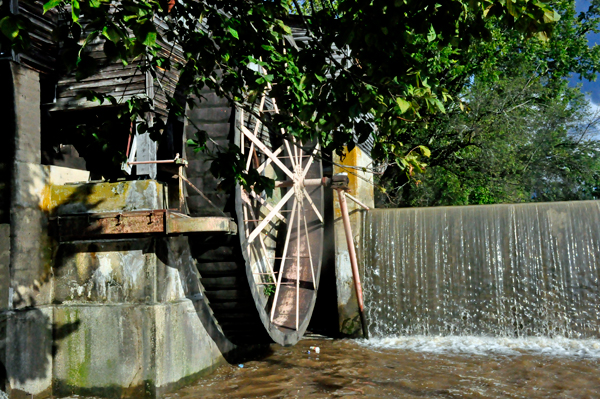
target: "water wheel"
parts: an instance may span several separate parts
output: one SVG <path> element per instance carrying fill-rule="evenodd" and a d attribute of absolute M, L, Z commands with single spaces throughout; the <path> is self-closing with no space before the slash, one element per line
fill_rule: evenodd
<path fill-rule="evenodd" d="M 271 338 L 281 345 L 294 345 L 303 335 L 308 325 L 314 307 L 319 280 L 323 247 L 323 175 L 318 142 L 305 143 L 297 141 L 284 131 L 274 133 L 265 127 L 263 122 L 268 121 L 271 115 L 278 112 L 275 100 L 263 95 L 250 111 L 239 110 L 236 119 L 236 143 L 239 147 L 247 170 L 254 169 L 260 174 L 275 180 L 275 188 L 271 196 L 238 186 L 236 193 L 236 211 L 241 248 L 245 261 L 249 285 L 262 322 Z"/>
<path fill-rule="evenodd" d="M 283 345 L 293 345 L 301 338 L 309 322 L 315 302 L 320 273 L 323 244 L 323 201 L 322 170 L 319 149 L 315 143 L 302 143 L 286 138 L 285 132 L 272 133 L 260 122 L 269 120 L 272 114 L 278 112 L 275 102 L 265 95 L 254 104 L 251 112 L 238 109 L 232 110 L 226 102 L 207 92 L 202 107 L 189 111 L 188 116 L 196 125 L 209 132 L 212 141 L 224 149 L 233 141 L 240 148 L 246 167 L 275 180 L 276 184 L 272 197 L 263 192 L 248 191 L 239 186 L 235 192 L 224 193 L 217 188 L 218 183 L 209 171 L 210 159 L 203 153 L 186 152 L 190 163 L 187 176 L 197 184 L 212 204 L 188 189 L 188 205 L 192 215 L 228 214 L 238 222 L 239 236 L 190 235 L 190 242 L 209 305 L 225 336 L 236 344 L 253 344 L 272 340 Z"/>

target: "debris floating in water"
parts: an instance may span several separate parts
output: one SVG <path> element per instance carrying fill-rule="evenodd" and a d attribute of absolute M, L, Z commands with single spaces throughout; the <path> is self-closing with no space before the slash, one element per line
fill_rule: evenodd
<path fill-rule="evenodd" d="M 320 347 L 316 346 L 310 346 L 310 348 L 309 349 L 314 351 L 317 354 L 321 353 L 320 352 Z M 310 351 L 309 352 L 310 354 Z"/>
<path fill-rule="evenodd" d="M 244 368 L 244 365 L 242 364 L 238 364 L 239 369 L 240 368 Z"/>

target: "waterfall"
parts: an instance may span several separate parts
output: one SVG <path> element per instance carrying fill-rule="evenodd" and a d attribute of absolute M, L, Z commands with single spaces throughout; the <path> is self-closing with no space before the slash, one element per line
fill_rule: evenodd
<path fill-rule="evenodd" d="M 539 336 L 577 338 L 600 338 L 600 289 L 598 280 L 600 269 L 600 201 L 575 202 L 372 210 L 365 215 L 360 248 L 360 261 L 364 268 L 365 303 L 370 334 L 377 337 L 404 335 L 468 335 L 514 337 Z"/>

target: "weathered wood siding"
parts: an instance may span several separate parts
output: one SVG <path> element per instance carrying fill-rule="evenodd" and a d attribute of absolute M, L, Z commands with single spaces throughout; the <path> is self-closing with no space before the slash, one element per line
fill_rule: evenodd
<path fill-rule="evenodd" d="M 214 93 L 205 88 L 202 93 L 205 99 L 194 108 L 188 111 L 187 115 L 190 120 L 184 132 L 189 139 L 195 137 L 196 129 L 193 124 L 199 128 L 206 131 L 212 140 L 208 145 L 213 151 L 217 145 L 225 149 L 233 141 L 231 120 L 233 108 L 226 99 L 220 98 Z M 194 153 L 193 149 L 187 147 L 186 154 L 189 164 L 186 172 L 190 181 L 200 190 L 219 208 L 231 213 L 233 209 L 226 206 L 229 196 L 224 192 L 217 189 L 218 182 L 210 171 L 211 160 L 207 154 L 203 152 Z M 190 212 L 193 216 L 216 215 L 222 214 L 212 206 L 203 198 L 192 189 L 188 189 L 188 204 Z"/>
<path fill-rule="evenodd" d="M 78 81 L 75 75 L 71 74 L 59 77 L 57 84 L 56 98 L 51 107 L 52 111 L 81 109 L 100 106 L 97 102 L 86 101 L 85 94 L 91 91 L 106 94 L 112 94 L 120 104 L 133 97 L 139 97 L 151 99 L 160 118 L 166 119 L 167 113 L 168 97 L 173 96 L 179 77 L 179 70 L 157 70 L 155 79 L 149 71 L 143 72 L 141 68 L 146 60 L 138 59 L 124 66 L 120 60 L 115 62 L 108 60 L 103 50 L 106 38 L 100 37 L 87 46 L 87 54 L 96 60 L 99 67 L 98 72 L 92 76 Z M 172 67 L 183 60 L 183 54 L 180 46 L 170 43 L 163 39 L 159 39 L 158 43 L 161 47 L 157 56 L 170 58 Z M 165 23 L 156 18 L 155 22 L 159 33 L 165 33 L 167 28 Z M 103 105 L 111 105 L 106 101 Z"/>
<path fill-rule="evenodd" d="M 52 33 L 57 24 L 59 14 L 56 9 L 51 10 L 43 15 L 43 5 L 45 1 L 34 0 L 18 1 L 18 12 L 30 20 L 33 28 L 30 32 L 31 46 L 27 52 L 19 55 L 19 60 L 23 65 L 42 73 L 51 73 L 55 71 L 58 51 L 57 43 L 52 39 Z"/>

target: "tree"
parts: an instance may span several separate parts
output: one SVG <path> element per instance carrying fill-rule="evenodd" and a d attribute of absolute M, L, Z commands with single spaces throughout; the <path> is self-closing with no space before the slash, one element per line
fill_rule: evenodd
<path fill-rule="evenodd" d="M 546 39 L 559 15 L 542 0 L 423 1 L 409 0 L 339 0 L 334 7 L 323 7 L 305 16 L 301 4 L 294 0 L 290 3 L 312 40 L 304 49 L 286 45 L 291 8 L 287 1 L 268 1 L 250 0 L 227 2 L 215 0 L 170 2 L 157 0 L 50 0 L 44 6 L 44 10 L 60 7 L 70 12 L 70 21 L 57 29 L 56 36 L 62 43 L 62 57 L 68 71 L 76 71 L 79 78 L 93 73 L 94 62 L 85 52 L 85 46 L 99 36 L 106 40 L 104 50 L 107 56 L 128 62 L 135 57 L 146 58 L 145 69 L 173 68 L 180 69 L 179 98 L 172 97 L 171 111 L 183 116 L 186 96 L 198 95 L 204 84 L 241 108 L 269 88 L 284 112 L 274 117 L 268 126 L 275 133 L 281 128 L 302 139 L 317 138 L 330 149 L 338 151 L 357 134 L 360 142 L 372 133 L 376 138 L 374 157 L 391 159 L 405 169 L 420 168 L 421 158 L 402 140 L 402 133 L 415 123 L 427 122 L 430 115 L 445 112 L 446 106 L 456 99 L 450 93 L 456 79 L 454 70 L 469 69 L 470 47 L 491 38 L 489 20 L 511 30 L 520 38 L 536 35 Z M 18 52 L 27 46 L 28 25 L 21 16 L 13 15 L 5 8 L 0 16 L 0 30 Z M 157 55 L 156 40 L 159 34 L 152 20 L 157 17 L 167 23 L 166 40 L 177 42 L 184 49 L 185 61 L 176 65 Z M 132 120 L 143 117 L 149 109 L 140 101 L 130 100 L 127 117 Z M 267 184 L 255 176 L 244 175 L 239 168 L 232 171 L 220 170 L 224 176 L 229 172 L 247 184 Z M 200 131 L 194 145 L 203 149 L 206 133 Z M 109 96 L 91 94 L 99 100 L 116 101 Z M 152 128 L 156 134 L 165 126 L 158 123 Z M 236 149 L 220 154 L 231 158 Z M 428 150 L 422 145 L 421 154 L 428 155 Z M 377 132 L 372 132 L 371 122 L 377 126 Z"/>
<path fill-rule="evenodd" d="M 568 87 L 567 77 L 574 73 L 593 81 L 600 67 L 600 46 L 588 47 L 586 35 L 590 31 L 598 31 L 600 18 L 599 2 L 594 2 L 586 13 L 576 15 L 573 1 L 558 1 L 552 4 L 562 15 L 549 41 L 530 40 L 522 41 L 511 32 L 497 25 L 490 28 L 493 42 L 481 42 L 470 48 L 471 66 L 456 77 L 456 92 L 451 93 L 462 101 L 450 107 L 447 114 L 430 117 L 427 130 L 414 126 L 404 133 L 404 139 L 412 145 L 427 143 L 433 154 L 426 171 L 415 174 L 414 181 L 409 181 L 397 168 L 391 167 L 381 181 L 392 193 L 382 200 L 390 205 L 420 206 L 577 199 L 591 199 L 597 196 L 599 144 L 594 137 L 599 115 L 592 115 L 580 89 Z"/>

